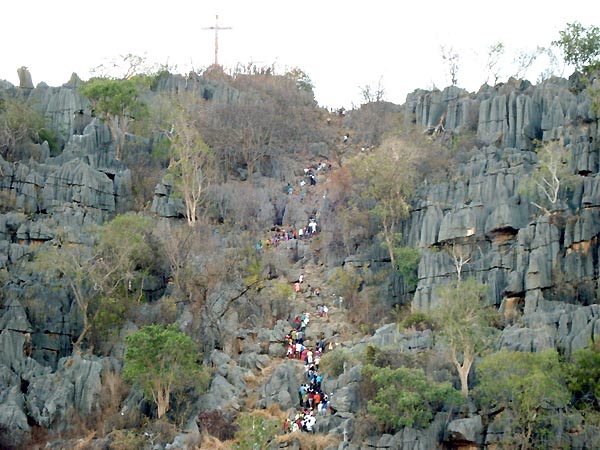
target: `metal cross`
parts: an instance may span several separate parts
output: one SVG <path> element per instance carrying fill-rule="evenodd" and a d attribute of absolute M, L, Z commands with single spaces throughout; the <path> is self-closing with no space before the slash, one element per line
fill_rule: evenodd
<path fill-rule="evenodd" d="M 215 32 L 215 47 L 214 54 L 215 52 L 214 65 L 217 66 L 218 64 L 218 31 L 221 30 L 229 30 L 233 28 L 229 27 L 220 27 L 218 24 L 218 15 L 216 15 L 215 26 L 201 28 L 204 30 L 214 30 Z"/>

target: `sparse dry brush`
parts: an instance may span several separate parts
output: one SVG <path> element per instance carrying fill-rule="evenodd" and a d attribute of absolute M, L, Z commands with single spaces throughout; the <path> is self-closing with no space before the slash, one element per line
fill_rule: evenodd
<path fill-rule="evenodd" d="M 293 433 L 285 434 L 277 437 L 276 440 L 280 447 L 287 447 L 297 445 L 300 450 L 323 450 L 329 447 L 338 446 L 341 440 L 340 437 L 332 434 L 315 434 L 297 431 Z"/>

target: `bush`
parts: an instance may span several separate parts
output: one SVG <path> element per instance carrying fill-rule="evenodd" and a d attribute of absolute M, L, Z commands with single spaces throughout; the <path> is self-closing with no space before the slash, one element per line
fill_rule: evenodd
<path fill-rule="evenodd" d="M 143 450 L 145 447 L 145 442 L 146 440 L 143 435 L 139 434 L 134 431 L 130 430 L 115 430 L 111 435 L 111 441 L 109 445 L 109 450 Z"/>
<path fill-rule="evenodd" d="M 424 313 L 417 311 L 409 314 L 399 325 L 401 329 L 409 329 L 413 328 L 418 331 L 422 331 L 426 329 L 434 329 L 434 320 L 430 317 Z"/>
<path fill-rule="evenodd" d="M 402 367 L 397 369 L 385 368 L 380 368 L 370 365 L 365 365 L 362 371 L 365 381 L 370 380 L 376 387 L 375 397 L 367 402 L 367 410 L 375 419 L 381 432 L 394 433 L 404 427 L 426 428 L 433 419 L 435 413 L 443 409 L 446 404 L 459 404 L 461 400 L 460 393 L 453 388 L 449 382 L 438 383 L 428 378 L 422 369 L 411 369 Z"/>
<path fill-rule="evenodd" d="M 337 377 L 341 375 L 344 371 L 344 367 L 346 363 L 351 361 L 351 353 L 343 349 L 335 349 L 335 350 L 325 353 L 322 357 L 320 361 L 319 368 L 325 373 L 333 377 Z"/>
<path fill-rule="evenodd" d="M 596 342 L 591 344 L 590 348 L 581 349 L 574 352 L 573 359 L 571 363 L 566 364 L 565 369 L 567 381 L 567 385 L 574 399 L 575 406 L 579 408 L 590 407 L 597 410 L 600 408 L 600 343 Z"/>
<path fill-rule="evenodd" d="M 231 418 L 225 416 L 222 411 L 215 410 L 200 413 L 198 417 L 198 421 L 201 428 L 210 435 L 215 437 L 221 441 L 229 440 L 233 439 L 239 428 L 238 424 L 234 423 Z"/>

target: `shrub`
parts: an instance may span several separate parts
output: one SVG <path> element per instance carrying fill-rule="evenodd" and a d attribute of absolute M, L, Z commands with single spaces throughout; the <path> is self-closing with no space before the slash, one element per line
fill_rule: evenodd
<path fill-rule="evenodd" d="M 393 433 L 404 427 L 426 428 L 433 419 L 436 412 L 441 410 L 445 404 L 458 404 L 461 400 L 460 393 L 453 388 L 449 382 L 438 383 L 428 378 L 422 369 L 412 369 L 401 367 L 396 369 L 386 368 L 380 368 L 370 365 L 363 366 L 362 374 L 365 380 L 370 380 L 376 387 L 375 397 L 367 402 L 367 410 L 375 419 L 381 431 Z"/>
<path fill-rule="evenodd" d="M 319 368 L 324 372 L 333 377 L 337 377 L 341 375 L 344 371 L 344 367 L 346 363 L 351 361 L 351 353 L 343 349 L 338 348 L 330 352 L 325 353 L 321 358 Z"/>
<path fill-rule="evenodd" d="M 567 380 L 567 385 L 575 400 L 575 405 L 579 408 L 591 407 L 597 410 L 600 406 L 600 344 L 597 342 L 591 344 L 590 348 L 581 349 L 574 352 L 572 362 L 566 364 L 565 369 Z"/>
<path fill-rule="evenodd" d="M 200 413 L 198 420 L 202 430 L 222 441 L 233 439 L 235 434 L 239 428 L 238 424 L 234 423 L 231 418 L 224 415 L 222 411 L 215 410 Z"/>
<path fill-rule="evenodd" d="M 422 331 L 426 329 L 434 329 L 434 320 L 423 312 L 416 311 L 411 313 L 403 320 L 399 325 L 401 329 L 409 329 L 414 328 L 415 330 Z"/>

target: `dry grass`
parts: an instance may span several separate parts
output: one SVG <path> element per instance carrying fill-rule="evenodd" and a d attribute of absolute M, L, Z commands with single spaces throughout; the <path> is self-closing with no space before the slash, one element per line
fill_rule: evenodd
<path fill-rule="evenodd" d="M 303 432 L 293 432 L 295 433 L 286 434 L 278 437 L 275 441 L 279 444 L 287 444 L 288 447 L 292 443 L 298 443 L 300 450 L 323 450 L 328 447 L 333 446 L 337 446 L 341 440 L 338 436 L 331 435 L 315 434 Z"/>
<path fill-rule="evenodd" d="M 226 441 L 224 442 L 213 436 L 207 434 L 203 434 L 201 442 L 199 447 L 198 445 L 195 450 L 233 450 L 233 441 Z"/>
<path fill-rule="evenodd" d="M 83 438 L 79 439 L 75 446 L 74 445 L 73 450 L 86 450 L 88 449 L 91 442 L 95 436 L 97 434 L 93 431 Z"/>

